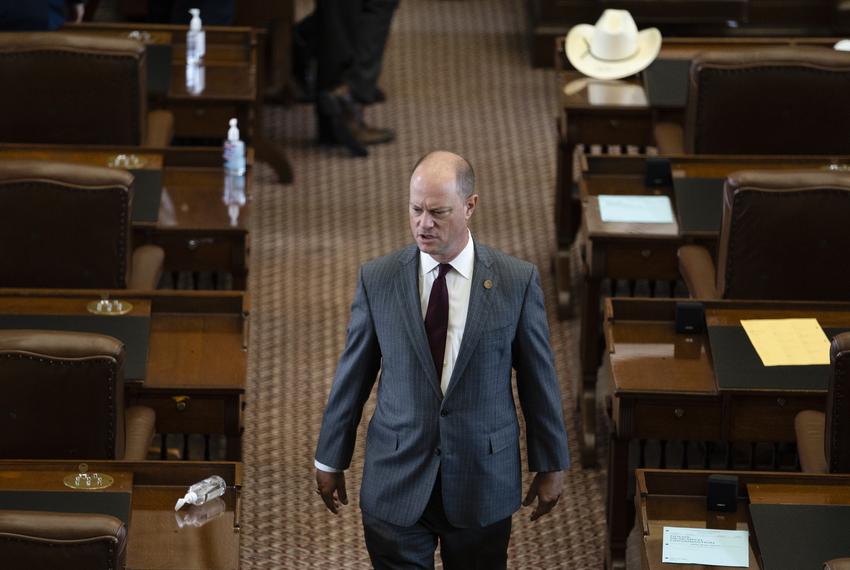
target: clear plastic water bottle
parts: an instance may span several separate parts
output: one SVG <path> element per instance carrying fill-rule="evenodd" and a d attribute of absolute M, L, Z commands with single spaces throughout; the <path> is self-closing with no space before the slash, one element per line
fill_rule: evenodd
<path fill-rule="evenodd" d="M 200 9 L 193 8 L 188 11 L 192 16 L 186 38 L 186 59 L 188 64 L 198 64 L 205 55 L 205 33 L 202 27 L 202 22 L 200 16 Z"/>
<path fill-rule="evenodd" d="M 214 475 L 190 486 L 184 497 L 178 500 L 175 506 L 175 511 L 177 511 L 186 504 L 201 505 L 223 495 L 226 489 L 226 484 L 222 477 Z"/>

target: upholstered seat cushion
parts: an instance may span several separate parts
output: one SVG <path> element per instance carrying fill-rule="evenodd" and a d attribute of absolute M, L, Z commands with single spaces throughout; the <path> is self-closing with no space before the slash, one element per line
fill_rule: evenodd
<path fill-rule="evenodd" d="M 120 520 L 109 515 L 26 511 L 0 511 L 0 559 L 5 570 L 24 570 L 61 568 L 65 570 L 101 570 L 123 568 L 126 556 L 127 533 L 126 528 Z"/>

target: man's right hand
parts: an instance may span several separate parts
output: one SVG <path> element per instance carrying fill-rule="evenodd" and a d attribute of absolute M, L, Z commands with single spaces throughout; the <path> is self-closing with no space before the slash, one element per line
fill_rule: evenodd
<path fill-rule="evenodd" d="M 328 472 L 317 469 L 316 471 L 317 493 L 320 495 L 326 506 L 332 513 L 338 514 L 340 503 L 346 505 L 348 504 L 345 481 L 344 472 Z"/>

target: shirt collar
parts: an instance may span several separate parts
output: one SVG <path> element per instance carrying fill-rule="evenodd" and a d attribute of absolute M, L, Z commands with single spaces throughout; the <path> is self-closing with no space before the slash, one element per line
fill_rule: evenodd
<path fill-rule="evenodd" d="M 453 269 L 466 279 L 471 279 L 473 270 L 474 260 L 474 245 L 470 230 L 468 230 L 469 238 L 466 245 L 462 251 L 453 259 L 449 263 Z M 423 276 L 438 267 L 439 262 L 427 253 L 420 251 L 420 268 Z"/>

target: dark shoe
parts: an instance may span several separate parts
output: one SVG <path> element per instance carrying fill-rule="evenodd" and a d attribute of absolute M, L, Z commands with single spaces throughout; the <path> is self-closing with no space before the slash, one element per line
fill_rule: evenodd
<path fill-rule="evenodd" d="M 386 128 L 371 127 L 362 122 L 361 122 L 355 132 L 356 137 L 365 145 L 371 145 L 387 143 L 393 141 L 396 136 L 394 130 Z"/>
<path fill-rule="evenodd" d="M 320 142 L 330 142 L 331 138 L 335 142 L 343 145 L 355 156 L 368 156 L 368 151 L 363 143 L 358 139 L 357 134 L 359 127 L 359 113 L 356 105 L 348 92 L 347 87 L 343 86 L 330 92 L 321 92 L 318 97 L 319 135 Z"/>
<path fill-rule="evenodd" d="M 366 94 L 355 92 L 353 94 L 355 100 L 362 105 L 369 105 L 377 103 L 382 103 L 386 101 L 386 94 L 382 89 L 375 87 L 370 94 Z"/>

